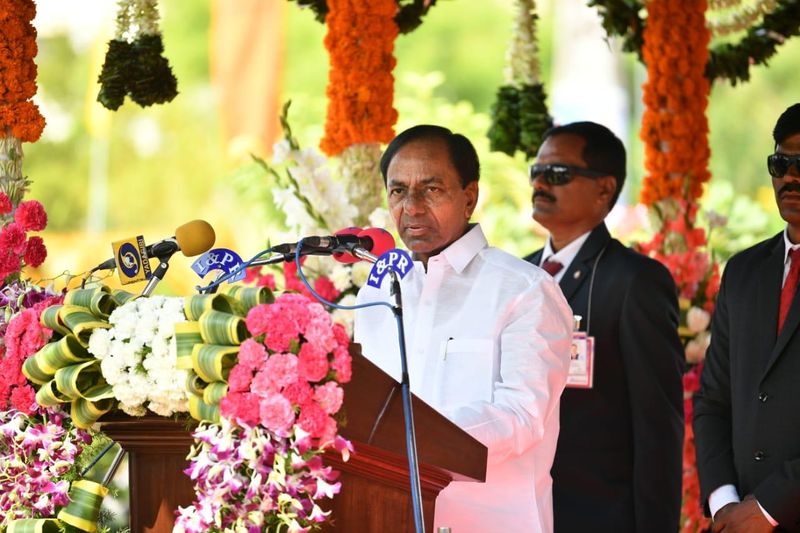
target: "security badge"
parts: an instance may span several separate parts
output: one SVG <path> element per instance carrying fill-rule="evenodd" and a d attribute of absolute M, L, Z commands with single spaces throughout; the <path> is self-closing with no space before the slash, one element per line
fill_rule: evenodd
<path fill-rule="evenodd" d="M 572 335 L 572 340 L 570 356 L 570 363 L 566 387 L 573 388 L 591 389 L 593 385 L 594 357 L 594 337 L 589 335 L 584 331 L 579 331 L 580 323 L 582 317 L 578 315 L 574 315 L 574 327 Z"/>

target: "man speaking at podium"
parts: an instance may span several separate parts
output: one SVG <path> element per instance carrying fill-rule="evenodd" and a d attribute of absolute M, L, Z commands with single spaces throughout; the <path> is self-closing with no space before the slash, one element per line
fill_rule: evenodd
<path fill-rule="evenodd" d="M 535 533 L 552 531 L 552 484 L 550 473 L 558 435 L 559 401 L 568 373 L 572 315 L 555 281 L 545 271 L 488 245 L 480 225 L 469 223 L 478 199 L 479 160 L 472 144 L 463 136 L 438 126 L 418 125 L 403 132 L 390 143 L 381 160 L 381 170 L 386 184 L 389 208 L 400 237 L 413 254 L 414 267 L 401 282 L 411 391 L 489 448 L 486 483 L 453 482 L 436 498 L 435 527 L 450 527 L 454 533 L 523 531 Z M 391 312 L 382 306 L 356 311 L 355 338 L 367 357 L 399 381 L 401 376 L 396 324 Z M 359 293 L 359 303 L 391 300 L 387 281 L 379 290 L 366 285 Z"/>

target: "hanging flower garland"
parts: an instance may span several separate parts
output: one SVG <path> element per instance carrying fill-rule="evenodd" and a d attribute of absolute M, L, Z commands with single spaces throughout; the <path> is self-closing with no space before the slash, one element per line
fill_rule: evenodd
<path fill-rule="evenodd" d="M 34 0 L 5 0 L 0 8 L 0 26 L 3 30 L 0 34 L 0 107 L 0 135 L 5 136 L 10 135 L 22 142 L 34 142 L 40 138 L 45 122 L 36 105 L 30 101 L 37 91 L 36 79 L 37 69 L 34 59 L 37 53 L 36 31 L 31 22 L 36 14 Z"/>
<path fill-rule="evenodd" d="M 120 0 L 117 18 L 117 28 L 115 37 L 108 44 L 108 49 L 103 67 L 98 80 L 101 86 L 97 99 L 103 106 L 111 110 L 116 110 L 123 104 L 125 96 L 129 95 L 133 101 L 143 107 L 171 101 L 178 94 L 177 81 L 167 60 L 163 55 L 164 50 L 162 38 L 158 24 L 159 17 L 156 0 Z"/>
<path fill-rule="evenodd" d="M 437 0 L 396 0 L 396 13 L 393 18 L 398 27 L 400 33 L 405 34 L 410 33 L 422 24 L 422 17 L 435 5 Z M 314 13 L 316 19 L 320 22 L 324 23 L 330 10 L 327 0 L 293 0 L 302 8 L 310 8 Z"/>
<path fill-rule="evenodd" d="M 706 77 L 712 81 L 720 78 L 727 79 L 734 85 L 738 82 L 748 80 L 750 67 L 754 65 L 764 65 L 778 51 L 778 47 L 790 38 L 800 34 L 800 0 L 777 0 L 772 11 L 765 14 L 759 24 L 750 26 L 744 36 L 736 43 L 722 43 L 712 47 L 705 73 Z M 624 0 L 590 0 L 589 5 L 597 7 L 603 22 L 603 26 L 609 35 L 621 36 L 623 43 L 623 48 L 627 51 L 635 52 L 642 59 L 642 35 L 645 25 L 644 13 L 647 6 L 648 18 L 650 9 L 649 2 Z"/>
<path fill-rule="evenodd" d="M 753 3 L 741 6 L 741 1 L 729 4 L 725 2 L 710 2 L 707 17 L 707 25 L 713 37 L 721 37 L 747 30 L 766 15 L 774 11 L 777 5 L 777 0 L 758 0 Z"/>
<path fill-rule="evenodd" d="M 525 154 L 528 159 L 534 157 L 538 150 L 544 131 L 552 125 L 552 120 L 548 113 L 545 90 L 540 80 L 540 69 L 535 31 L 537 18 L 534 0 L 517 0 L 515 21 L 511 40 L 506 56 L 505 85 L 499 88 L 496 101 L 492 108 L 492 124 L 488 133 L 491 149 L 512 155 L 518 150 Z"/>
<path fill-rule="evenodd" d="M 644 33 L 643 57 L 648 68 L 648 80 L 643 86 L 643 101 L 645 105 L 640 136 L 644 142 L 646 175 L 642 186 L 641 201 L 648 206 L 666 198 L 686 198 L 690 203 L 701 197 L 703 184 L 711 177 L 707 167 L 710 153 L 707 140 L 708 130 L 706 111 L 710 84 L 703 74 L 708 56 L 709 33 L 705 26 L 705 1 L 682 3 L 655 0 L 648 3 L 648 23 Z"/>

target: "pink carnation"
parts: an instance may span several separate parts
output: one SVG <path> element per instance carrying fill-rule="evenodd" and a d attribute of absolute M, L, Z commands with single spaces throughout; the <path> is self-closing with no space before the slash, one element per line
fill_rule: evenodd
<path fill-rule="evenodd" d="M 259 422 L 258 398 L 254 394 L 250 393 L 230 392 L 220 400 L 220 411 L 221 415 L 234 420 L 251 427 L 256 427 Z"/>
<path fill-rule="evenodd" d="M 266 274 L 261 274 L 261 269 L 255 268 L 250 268 L 246 272 L 244 283 L 249 284 L 253 284 L 260 287 L 266 287 L 272 290 L 276 290 L 276 284 L 274 275 L 270 273 Z"/>
<path fill-rule="evenodd" d="M 37 236 L 29 237 L 24 256 L 24 260 L 27 266 L 38 267 L 43 263 L 47 256 L 47 250 L 41 237 Z"/>
<path fill-rule="evenodd" d="M 267 331 L 269 318 L 269 310 L 270 306 L 267 304 L 261 304 L 252 308 L 248 313 L 246 319 L 246 324 L 249 332 L 254 336 L 262 335 Z"/>
<path fill-rule="evenodd" d="M 37 408 L 37 404 L 35 398 L 35 391 L 31 386 L 26 384 L 27 385 L 15 387 L 11 393 L 11 405 L 17 410 L 27 415 L 33 414 Z"/>
<path fill-rule="evenodd" d="M 237 392 L 244 392 L 249 391 L 253 376 L 253 370 L 248 366 L 241 364 L 237 364 L 232 368 L 228 377 L 228 386 L 230 391 Z"/>
<path fill-rule="evenodd" d="M 265 366 L 264 372 L 269 374 L 272 380 L 277 387 L 285 387 L 295 382 L 298 378 L 298 358 L 294 354 L 288 353 L 280 353 L 270 356 Z"/>
<path fill-rule="evenodd" d="M 5 192 L 0 192 L 0 215 L 4 215 L 10 213 L 13 207 L 10 199 Z"/>
<path fill-rule="evenodd" d="M 335 301 L 339 297 L 341 293 L 329 278 L 323 276 L 318 278 L 314 283 L 314 290 L 324 299 L 330 301 Z"/>
<path fill-rule="evenodd" d="M 273 394 L 260 400 L 260 420 L 262 425 L 280 436 L 285 436 L 295 421 L 295 414 L 291 404 L 285 397 L 280 394 Z"/>
<path fill-rule="evenodd" d="M 351 340 L 346 328 L 342 324 L 338 323 L 333 323 L 333 331 L 334 337 L 340 346 L 348 347 Z"/>
<path fill-rule="evenodd" d="M 298 358 L 298 371 L 301 378 L 311 382 L 321 381 L 327 375 L 329 367 L 327 353 L 322 351 L 313 344 L 307 342 L 302 345 Z"/>
<path fill-rule="evenodd" d="M 318 438 L 322 436 L 329 424 L 328 420 L 330 417 L 324 412 L 320 406 L 314 403 L 309 403 L 301 408 L 300 415 L 297 422 L 300 427 L 314 438 Z"/>
<path fill-rule="evenodd" d="M 41 231 L 47 226 L 47 216 L 42 204 L 35 200 L 21 202 L 17 207 L 15 214 L 15 221 L 20 224 L 25 231 Z"/>
<path fill-rule="evenodd" d="M 247 339 L 241 344 L 239 352 L 238 361 L 239 364 L 250 370 L 257 370 L 263 367 L 267 358 L 267 353 L 264 345 L 252 339 Z"/>
<path fill-rule="evenodd" d="M 297 380 L 297 381 L 285 387 L 282 393 L 293 405 L 301 406 L 301 407 L 313 400 L 314 392 L 311 386 L 304 380 Z"/>
<path fill-rule="evenodd" d="M 53 331 L 40 325 L 39 320 L 39 313 L 35 308 L 25 309 L 25 310 L 13 317 L 9 323 L 3 339 L 6 346 L 7 354 L 5 355 L 9 358 L 21 357 L 26 358 L 34 354 L 47 343 Z"/>
<path fill-rule="evenodd" d="M 24 253 L 26 246 L 26 234 L 23 228 L 18 223 L 14 222 L 9 224 L 0 230 L 0 249 L 10 250 L 15 254 L 20 255 Z"/>
<path fill-rule="evenodd" d="M 326 413 L 331 415 L 336 413 L 342 405 L 344 393 L 341 387 L 339 387 L 334 381 L 329 381 L 323 385 L 315 387 L 314 398 L 323 410 Z"/>
<path fill-rule="evenodd" d="M 336 372 L 336 377 L 339 383 L 346 383 L 350 381 L 352 376 L 352 370 L 351 366 L 352 362 L 351 356 L 347 348 L 337 347 L 334 351 L 333 363 L 332 361 L 331 366 Z"/>

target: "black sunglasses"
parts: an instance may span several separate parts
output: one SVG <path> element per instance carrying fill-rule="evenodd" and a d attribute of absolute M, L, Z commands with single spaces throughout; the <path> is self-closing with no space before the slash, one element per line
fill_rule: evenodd
<path fill-rule="evenodd" d="M 531 182 L 541 176 L 546 183 L 553 185 L 563 185 L 568 183 L 577 175 L 593 178 L 608 176 L 607 172 L 598 171 L 570 165 L 560 164 L 533 164 L 529 170 L 529 174 Z"/>
<path fill-rule="evenodd" d="M 783 178 L 793 164 L 800 174 L 800 155 L 791 156 L 777 153 L 768 156 L 767 161 L 768 173 L 775 178 Z"/>

